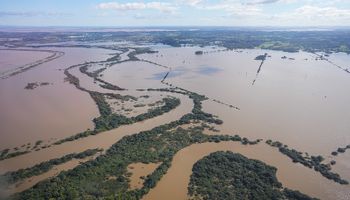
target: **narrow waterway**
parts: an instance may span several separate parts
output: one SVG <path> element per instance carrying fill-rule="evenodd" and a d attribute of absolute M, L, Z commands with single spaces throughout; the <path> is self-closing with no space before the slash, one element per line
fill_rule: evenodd
<path fill-rule="evenodd" d="M 176 108 L 170 112 L 164 114 L 144 121 L 128 125 L 122 126 L 118 128 L 108 131 L 70 142 L 64 143 L 59 145 L 53 146 L 49 148 L 38 151 L 34 151 L 30 153 L 12 158 L 4 160 L 0 162 L 0 174 L 4 173 L 8 171 L 14 171 L 19 169 L 24 168 L 30 167 L 38 163 L 63 156 L 70 153 L 77 152 L 81 152 L 88 149 L 101 148 L 107 150 L 112 145 L 125 136 L 134 134 L 138 133 L 142 131 L 149 130 L 155 127 L 180 119 L 184 115 L 190 112 L 193 106 L 193 101 L 186 96 L 178 94 L 171 94 L 181 100 L 181 104 Z"/>
<path fill-rule="evenodd" d="M 346 200 L 349 194 L 350 188 L 349 186 L 340 185 L 325 178 L 316 172 L 299 164 L 295 164 L 287 157 L 278 152 L 278 150 L 274 149 L 263 143 L 256 145 L 243 145 L 238 142 L 222 142 L 218 143 L 212 143 L 194 144 L 179 151 L 174 157 L 170 168 L 157 184 L 155 188 L 151 189 L 149 193 L 142 200 L 156 200 L 160 199 L 175 200 L 184 200 L 188 199 L 187 190 L 193 165 L 199 160 L 210 153 L 218 151 L 230 151 L 241 154 L 251 159 L 257 159 L 262 161 L 269 165 L 277 167 L 277 177 L 284 187 L 291 189 L 298 190 L 309 195 L 322 199 L 339 199 Z"/>

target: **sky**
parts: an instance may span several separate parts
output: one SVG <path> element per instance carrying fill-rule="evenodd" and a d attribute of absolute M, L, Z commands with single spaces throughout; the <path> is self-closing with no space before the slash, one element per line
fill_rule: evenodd
<path fill-rule="evenodd" d="M 121 27 L 130 26 L 350 26 L 350 0 L 166 0 L 162 1 L 158 0 L 0 0 L 0 25 L 5 26 L 123 26 Z"/>

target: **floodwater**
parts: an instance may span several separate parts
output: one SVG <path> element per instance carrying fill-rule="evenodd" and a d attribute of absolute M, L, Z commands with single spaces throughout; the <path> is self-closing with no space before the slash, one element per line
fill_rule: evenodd
<path fill-rule="evenodd" d="M 12 185 L 8 187 L 6 192 L 8 195 L 13 193 L 17 193 L 25 190 L 28 189 L 41 181 L 45 180 L 52 177 L 57 176 L 60 172 L 69 170 L 74 168 L 82 163 L 86 162 L 92 159 L 97 156 L 92 156 L 87 158 L 81 159 L 74 159 L 64 163 L 56 166 L 52 169 L 47 172 L 44 173 L 37 176 L 32 176 L 34 177 L 27 178 L 13 185 Z"/>
<path fill-rule="evenodd" d="M 210 100 L 203 102 L 203 109 L 207 112 L 215 114 L 225 121 L 219 128 L 223 134 L 238 134 L 253 139 L 259 138 L 277 140 L 295 149 L 317 155 L 322 155 L 329 160 L 333 159 L 337 161 L 334 171 L 340 174 L 344 178 L 350 181 L 350 159 L 348 152 L 337 157 L 329 156 L 331 152 L 350 143 L 350 107 L 348 103 L 350 100 L 350 96 L 345 87 L 350 84 L 350 74 L 323 60 L 315 60 L 315 55 L 305 52 L 291 53 L 263 50 L 251 50 L 223 51 L 219 48 L 185 47 L 187 48 L 163 48 L 157 49 L 160 53 L 143 55 L 139 57 L 173 68 L 165 82 L 208 96 Z M 317 194 L 321 197 L 327 197 L 327 195 L 316 193 L 330 190 L 334 193 L 341 194 L 350 188 L 336 185 L 332 187 L 327 185 L 328 180 L 324 178 L 319 181 L 323 187 L 317 188 L 308 194 Z M 346 68 L 350 60 L 350 56 L 341 53 L 332 55 L 328 58 L 333 62 Z M 256 74 L 260 63 L 253 58 L 264 53 L 270 55 L 264 63 L 259 74 Z M 225 105 L 216 103 L 213 99 L 241 108 L 240 110 L 230 109 Z M 211 52 L 198 56 L 193 53 L 198 50 Z M 305 182 L 305 178 L 301 177 L 303 188 L 311 186 Z M 292 182 L 287 179 L 284 183 L 288 186 Z M 288 59 L 281 59 L 284 55 Z M 255 85 L 251 84 L 256 79 Z M 313 176 L 307 176 L 308 180 Z"/>
<path fill-rule="evenodd" d="M 134 49 L 129 49 L 128 51 L 121 54 L 120 55 L 120 61 L 123 61 L 128 59 L 128 57 L 129 59 L 128 54 L 134 51 Z"/>
<path fill-rule="evenodd" d="M 225 122 L 221 126 L 214 126 L 221 131 L 209 134 L 236 134 L 253 139 L 257 138 L 278 140 L 292 148 L 315 155 L 321 155 L 330 160 L 334 159 L 338 163 L 332 168 L 345 179 L 350 180 L 350 156 L 349 152 L 333 157 L 329 154 L 338 148 L 350 144 L 350 94 L 346 91 L 350 83 L 350 74 L 323 60 L 315 60 L 315 55 L 306 52 L 292 53 L 264 50 L 242 50 L 228 51 L 215 47 L 199 48 L 195 47 L 172 48 L 163 46 L 155 48 L 160 52 L 153 54 L 145 54 L 137 57 L 170 67 L 170 71 L 165 82 L 208 96 L 209 100 L 203 102 L 203 110 L 216 115 Z M 93 127 L 92 119 L 99 115 L 95 104 L 88 94 L 77 89 L 72 85 L 64 81 L 63 69 L 75 64 L 79 64 L 88 61 L 103 61 L 117 51 L 101 49 L 71 48 L 50 48 L 50 50 L 64 51 L 65 55 L 55 60 L 38 66 L 26 72 L 0 81 L 0 134 L 1 140 L 0 149 L 17 146 L 38 140 L 60 139 Z M 0 174 L 9 171 L 32 166 L 38 163 L 74 152 L 79 152 L 92 148 L 108 148 L 124 136 L 134 134 L 178 119 L 183 115 L 191 111 L 193 103 L 188 97 L 177 94 L 141 91 L 134 90 L 167 87 L 160 82 L 169 70 L 150 63 L 139 61 L 135 62 L 124 62 L 107 68 L 99 78 L 128 90 L 122 91 L 113 91 L 102 88 L 90 77 L 80 72 L 78 68 L 71 69 L 70 73 L 79 78 L 82 87 L 94 91 L 127 94 L 137 97 L 144 95 L 150 95 L 149 103 L 154 102 L 168 95 L 175 96 L 181 99 L 181 105 L 170 112 L 148 120 L 129 125 L 75 141 L 66 143 L 6 160 L 0 162 Z M 172 167 L 145 199 L 187 199 L 187 187 L 193 164 L 202 157 L 217 150 L 231 150 L 252 158 L 261 160 L 278 168 L 277 175 L 284 186 L 324 199 L 346 199 L 345 195 L 349 195 L 350 187 L 338 185 L 306 167 L 294 163 L 276 150 L 264 144 L 249 146 L 229 143 L 193 145 L 180 151 L 174 158 Z M 350 56 L 343 54 L 332 54 L 328 59 L 345 68 L 349 68 Z M 53 84 L 44 87 L 39 87 L 32 90 L 23 89 L 30 82 L 48 82 Z M 255 57 L 265 53 L 269 55 L 257 75 L 260 61 L 254 60 Z M 12 66 L 24 64 L 32 60 L 14 62 Z M 204 50 L 204 55 L 194 55 L 196 50 Z M 237 106 L 239 109 L 230 108 L 225 104 Z M 127 52 L 122 55 L 123 60 L 127 59 Z M 135 103 L 125 102 L 131 108 Z M 216 99 L 224 103 L 223 105 L 212 100 Z M 104 67 L 95 65 L 94 70 Z"/>
<path fill-rule="evenodd" d="M 231 109 L 211 101 L 204 102 L 204 110 L 218 115 L 225 122 L 221 130 L 226 133 L 235 133 L 252 138 L 262 137 L 278 140 L 295 148 L 312 153 L 328 154 L 336 148 L 350 143 L 350 105 L 350 95 L 347 91 L 346 86 L 350 85 L 350 74 L 343 71 L 325 61 L 320 60 L 316 61 L 313 54 L 304 52 L 296 53 L 288 53 L 276 51 L 260 50 L 223 51 L 204 54 L 199 56 L 194 54 L 195 50 L 213 51 L 218 49 L 191 47 L 184 48 L 160 48 L 158 54 L 146 54 L 139 57 L 172 67 L 172 71 L 166 81 L 180 87 L 206 95 L 211 98 L 239 107 L 239 111 Z M 253 60 L 257 56 L 266 53 L 270 55 L 264 63 L 254 85 L 251 84 L 255 78 L 260 61 Z M 344 59 L 350 64 L 350 55 L 335 54 L 329 57 L 336 63 L 339 56 L 339 63 L 345 65 Z M 296 60 L 281 59 L 282 55 Z M 176 75 L 171 75 L 174 70 Z"/>
<path fill-rule="evenodd" d="M 0 105 L 0 139 L 1 137 L 0 149 L 16 147 L 29 142 L 33 143 L 38 140 L 48 140 L 52 138 L 62 138 L 93 127 L 92 119 L 98 116 L 98 111 L 94 102 L 88 94 L 78 90 L 72 85 L 64 81 L 65 76 L 62 70 L 72 65 L 94 60 L 103 60 L 109 57 L 111 51 L 98 49 L 74 48 L 50 48 L 51 50 L 64 51 L 65 55 L 52 61 L 45 63 L 27 71 L 9 78 L 0 80 L 0 94 L 1 98 Z M 27 90 L 23 88 L 30 82 L 48 82 L 53 84 L 43 87 L 39 87 L 33 90 Z M 22 52 L 22 54 L 34 55 L 38 52 Z M 24 63 L 19 58 L 19 64 Z M 13 65 L 18 65 L 15 61 Z"/>
<path fill-rule="evenodd" d="M 317 198 L 326 199 L 346 199 L 350 196 L 348 186 L 340 186 L 333 182 L 322 177 L 322 176 L 311 169 L 304 167 L 299 164 L 294 163 L 288 158 L 278 152 L 278 150 L 274 149 L 263 143 L 256 145 L 243 145 L 238 142 L 222 142 L 218 143 L 212 143 L 194 144 L 179 151 L 174 157 L 170 168 L 157 184 L 155 188 L 151 189 L 149 193 L 144 196 L 143 200 L 165 199 L 170 200 L 184 200 L 188 199 L 187 190 L 193 165 L 199 160 L 213 152 L 220 151 L 232 151 L 236 153 L 239 153 L 251 159 L 257 159 L 278 168 L 276 175 L 279 181 L 287 188 L 297 190 Z"/>
<path fill-rule="evenodd" d="M 31 51 L 29 52 L 17 50 L 8 50 L 0 49 L 0 74 L 1 74 L 7 71 L 12 70 L 27 64 L 32 63 L 38 60 L 40 60 L 51 55 L 52 53 L 47 52 Z"/>
<path fill-rule="evenodd" d="M 38 163 L 63 156 L 70 153 L 77 152 L 81 152 L 87 150 L 87 149 L 102 148 L 106 150 L 123 137 L 129 135 L 135 134 L 145 130 L 149 130 L 155 127 L 180 119 L 184 115 L 190 112 L 193 106 L 193 101 L 186 96 L 178 94 L 173 95 L 181 100 L 181 104 L 176 108 L 170 112 L 164 114 L 141 122 L 133 123 L 135 124 L 121 126 L 118 128 L 95 135 L 80 139 L 75 141 L 53 146 L 49 148 L 43 149 L 39 151 L 34 151 L 30 153 L 4 160 L 0 162 L 0 175 L 8 171 L 13 171 L 22 168 L 30 167 Z"/>
<path fill-rule="evenodd" d="M 134 89 L 138 89 L 143 88 L 143 89 L 152 88 L 159 88 L 160 82 L 167 72 L 168 70 L 164 68 L 149 63 L 143 62 L 136 61 L 132 62 L 126 62 L 119 64 L 107 69 L 103 73 L 103 80 L 116 85 L 122 88 Z M 156 77 L 153 75 L 161 72 L 162 76 Z"/>
<path fill-rule="evenodd" d="M 130 185 L 129 190 L 139 189 L 143 187 L 144 179 L 141 178 L 144 177 L 145 177 L 153 172 L 161 163 L 151 163 L 147 164 L 141 163 L 131 163 L 127 168 L 128 172 L 131 173 L 131 177 L 129 177 L 130 182 L 129 185 Z"/>
<path fill-rule="evenodd" d="M 343 177 L 350 180 L 350 161 L 349 156 L 329 157 L 331 152 L 350 143 L 350 93 L 346 91 L 350 83 L 350 74 L 323 60 L 315 60 L 316 55 L 306 52 L 290 53 L 266 50 L 246 50 L 224 51 L 219 48 L 211 47 L 207 48 L 191 47 L 183 48 L 159 48 L 157 54 L 146 54 L 139 57 L 173 68 L 165 82 L 208 96 L 210 100 L 203 102 L 203 109 L 218 116 L 225 122 L 219 128 L 223 134 L 238 134 L 253 139 L 259 138 L 277 140 L 291 147 L 303 152 L 308 152 L 313 155 L 320 155 L 339 161 L 335 169 Z M 349 67 L 350 56 L 342 53 L 330 55 L 329 60 L 345 68 Z M 256 61 L 255 57 L 265 53 L 269 54 L 257 76 L 257 71 L 261 61 Z M 214 102 L 213 99 L 238 107 L 240 110 L 230 109 L 225 105 Z M 194 55 L 198 49 L 208 53 L 201 55 Z M 284 55 L 288 59 L 281 59 Z M 256 79 L 255 85 L 251 84 Z"/>

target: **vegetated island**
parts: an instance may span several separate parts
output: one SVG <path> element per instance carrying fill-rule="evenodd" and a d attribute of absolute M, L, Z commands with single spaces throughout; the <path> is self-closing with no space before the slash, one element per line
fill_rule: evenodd
<path fill-rule="evenodd" d="M 3 160 L 18 156 L 29 153 L 30 152 L 29 150 L 21 151 L 11 152 L 10 154 L 9 149 L 3 149 L 5 150 L 1 150 L 0 155 L 0 161 Z"/>
<path fill-rule="evenodd" d="M 255 58 L 256 59 L 254 60 L 261 61 L 256 73 L 256 76 L 252 83 L 252 85 L 254 85 L 257 79 L 260 72 L 265 61 L 268 56 L 268 55 L 266 52 L 265 54 L 259 55 Z"/>
<path fill-rule="evenodd" d="M 79 197 L 88 198 L 125 198 L 138 199 L 151 188 L 168 169 L 169 161 L 174 152 L 190 143 L 206 141 L 218 142 L 229 140 L 240 141 L 246 144 L 253 144 L 258 141 L 243 140 L 239 137 L 231 136 L 203 136 L 200 134 L 192 134 L 196 130 L 187 131 L 180 128 L 176 128 L 177 126 L 195 121 L 203 121 L 207 123 L 214 123 L 219 124 L 223 122 L 209 113 L 201 112 L 201 106 L 202 96 L 189 92 L 188 95 L 195 101 L 195 106 L 190 114 L 184 116 L 174 124 L 172 123 L 152 129 L 151 131 L 142 132 L 137 135 L 125 137 L 114 145 L 106 155 L 101 156 L 95 161 L 91 161 L 67 172 L 62 172 L 59 176 L 41 183 L 29 190 L 20 194 L 13 196 L 15 198 L 24 198 L 33 199 L 42 197 L 55 198 L 63 197 L 70 198 L 75 198 Z M 156 160 L 164 163 L 158 167 L 155 172 L 148 176 L 142 189 L 133 191 L 126 192 L 125 185 L 128 181 L 123 172 L 125 163 L 136 162 L 151 162 Z M 175 134 L 166 133 L 166 131 L 173 132 L 166 128 L 176 129 Z M 149 144 L 151 141 L 160 143 L 153 146 Z M 117 178 L 114 180 L 107 180 L 112 176 Z M 182 90 L 177 90 L 177 93 L 186 93 Z M 160 150 L 154 147 L 159 144 L 158 148 L 164 148 Z M 157 153 L 151 153 L 156 149 Z M 73 77 L 72 81 L 77 81 Z M 58 187 L 56 189 L 51 184 Z M 96 176 L 100 173 L 101 177 Z M 129 149 L 128 145 L 132 145 Z M 199 126 L 198 130 L 202 129 Z M 150 149 L 145 148 L 150 146 Z M 156 133 L 152 132 L 156 130 Z"/>
<path fill-rule="evenodd" d="M 27 84 L 24 89 L 31 90 L 32 90 L 38 87 L 42 86 L 46 86 L 51 84 L 53 83 L 45 82 L 31 82 Z"/>
<path fill-rule="evenodd" d="M 236 141 L 248 145 L 252 145 L 256 144 L 261 140 L 251 141 L 237 135 L 233 136 L 229 135 L 207 135 L 203 133 L 205 127 L 202 123 L 215 124 L 220 124 L 223 122 L 211 114 L 202 111 L 201 102 L 207 98 L 203 96 L 188 91 L 189 96 L 194 101 L 194 106 L 191 113 L 184 115 L 180 119 L 167 124 L 162 125 L 147 131 L 143 131 L 137 134 L 124 137 L 107 150 L 105 154 L 99 156 L 94 160 L 88 161 L 78 166 L 71 170 L 61 172 L 59 175 L 50 179 L 40 182 L 33 187 L 20 193 L 12 195 L 9 199 L 47 199 L 54 198 L 73 199 L 77 198 L 88 199 L 141 199 L 160 179 L 167 171 L 171 165 L 172 158 L 178 151 L 192 144 L 196 143 L 230 141 Z M 127 177 L 127 166 L 133 163 L 161 163 L 152 174 L 149 175 L 145 178 L 142 189 L 129 190 L 129 181 Z M 186 129 L 179 127 L 183 125 L 196 123 L 202 122 L 201 126 Z M 187 92 L 174 90 L 173 92 L 185 93 Z M 116 177 L 111 179 L 108 177 Z"/>
<path fill-rule="evenodd" d="M 305 166 L 313 169 L 318 172 L 323 176 L 328 179 L 332 180 L 337 183 L 344 185 L 346 185 L 350 183 L 348 181 L 341 178 L 340 175 L 331 171 L 332 170 L 331 165 L 335 164 L 336 163 L 332 162 L 328 164 L 321 163 L 325 160 L 324 159 L 321 155 L 315 156 L 311 156 L 311 157 L 308 155 L 304 156 L 302 152 L 296 151 L 298 150 L 288 148 L 288 146 L 281 143 L 282 142 L 276 141 L 268 140 L 267 139 L 266 144 L 270 145 L 270 146 L 278 148 L 279 152 L 280 152 L 285 155 L 292 159 L 293 162 L 298 163 L 299 163 Z"/>
<path fill-rule="evenodd" d="M 103 94 L 95 92 L 90 93 L 90 94 L 96 103 L 100 112 L 101 116 L 94 119 L 93 120 L 95 127 L 93 130 L 88 130 L 63 139 L 61 139 L 55 142 L 54 145 L 58 145 L 67 142 L 76 140 L 81 138 L 90 136 L 91 135 L 95 135 L 105 131 L 120 127 L 122 125 L 126 125 L 135 123 L 161 115 L 174 109 L 180 105 L 180 100 L 176 98 L 172 98 L 168 97 L 163 99 L 165 104 L 163 106 L 152 109 L 145 113 L 137 115 L 137 116 L 129 118 L 123 115 L 116 113 L 112 113 L 111 107 L 107 103 Z"/>
<path fill-rule="evenodd" d="M 142 61 L 137 58 L 136 55 L 147 53 L 153 53 L 157 52 L 150 49 L 151 48 L 139 47 L 137 48 L 132 48 L 135 50 L 128 53 L 128 59 L 121 61 L 113 59 L 119 59 L 117 55 L 111 59 L 109 58 L 104 61 L 96 61 L 88 62 L 71 66 L 65 69 L 64 73 L 66 76 L 65 80 L 74 85 L 78 89 L 89 94 L 95 102 L 100 113 L 100 117 L 94 119 L 95 127 L 93 130 L 87 130 L 59 140 L 53 143 L 52 145 L 58 145 L 66 142 L 75 140 L 92 135 L 124 125 L 130 124 L 161 115 L 177 107 L 180 103 L 180 99 L 170 98 L 162 98 L 166 105 L 153 109 L 151 109 L 147 112 L 131 118 L 127 118 L 126 116 L 114 113 L 112 113 L 112 110 L 105 99 L 106 96 L 110 98 L 125 100 L 132 99 L 136 101 L 138 98 L 128 95 L 123 95 L 111 93 L 102 93 L 88 90 L 80 86 L 80 80 L 68 71 L 71 69 L 79 66 L 79 71 L 91 77 L 96 81 L 101 82 L 100 87 L 112 90 L 126 90 L 98 78 L 99 74 L 104 71 L 106 67 L 91 73 L 86 70 L 90 64 L 107 64 L 110 66 L 119 63 L 131 61 Z M 25 154 L 32 151 L 28 148 L 23 151 L 10 152 L 10 149 L 5 149 L 0 151 L 0 160 L 4 160 Z M 49 85 L 51 83 L 45 82 L 31 82 L 33 83 L 28 83 L 25 89 L 31 90 L 41 86 Z M 110 47 L 98 46 L 98 48 L 103 48 L 115 50 L 115 48 Z M 39 152 L 39 144 L 31 149 Z M 124 53 L 128 51 L 128 48 L 122 48 Z M 41 147 L 46 148 L 51 147 L 51 144 Z M 83 46 L 87 48 L 92 48 L 89 46 Z M 121 48 L 117 48 L 118 51 Z M 150 62 L 148 61 L 143 61 L 144 62 Z"/>
<path fill-rule="evenodd" d="M 340 147 L 335 151 L 332 152 L 331 155 L 336 156 L 340 153 L 345 153 L 347 149 L 350 149 L 350 144 L 345 147 Z"/>
<path fill-rule="evenodd" d="M 276 173 L 277 169 L 258 160 L 249 159 L 242 155 L 228 151 L 219 151 L 210 154 L 195 163 L 192 169 L 192 174 L 190 178 L 190 182 L 188 188 L 189 195 L 191 200 L 218 200 L 241 199 L 259 200 L 262 199 L 278 200 L 282 199 L 289 200 L 317 200 L 302 193 L 282 187 L 282 184 L 277 180 Z"/>

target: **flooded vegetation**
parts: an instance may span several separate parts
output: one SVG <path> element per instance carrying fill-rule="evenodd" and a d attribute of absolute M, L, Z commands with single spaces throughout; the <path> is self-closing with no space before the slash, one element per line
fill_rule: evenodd
<path fill-rule="evenodd" d="M 52 159 L 48 161 L 43 162 L 32 167 L 18 170 L 16 171 L 11 172 L 7 172 L 4 174 L 0 176 L 0 180 L 2 181 L 1 185 L 9 184 L 13 184 L 24 179 L 39 175 L 49 171 L 50 170 L 55 166 L 60 164 L 65 163 L 73 159 L 83 159 L 87 157 L 92 156 L 98 152 L 102 152 L 102 149 L 90 149 L 80 153 L 74 153 L 66 155 L 60 158 Z"/>
<path fill-rule="evenodd" d="M 41 83 L 35 82 L 31 82 L 33 83 L 28 83 L 25 87 L 24 89 L 32 90 L 36 88 L 42 86 L 46 86 L 51 84 L 48 82 L 39 82 Z"/>
<path fill-rule="evenodd" d="M 127 167 L 129 175 L 130 173 L 130 178 L 129 176 L 130 181 L 129 185 L 129 190 L 141 189 L 142 188 L 144 183 L 144 179 L 154 171 L 161 163 L 151 163 L 147 164 L 141 163 L 132 163 Z"/>
<path fill-rule="evenodd" d="M 72 199 L 116 198 L 123 199 L 221 199 L 241 198 L 290 199 L 345 199 L 349 196 L 350 164 L 348 153 L 349 143 L 350 96 L 343 87 L 350 84 L 348 49 L 334 46 L 330 38 L 340 44 L 332 35 L 326 32 L 319 33 L 326 46 L 316 44 L 319 39 L 305 31 L 303 36 L 314 42 L 307 43 L 298 40 L 286 32 L 279 33 L 278 41 L 271 42 L 275 37 L 261 32 L 254 36 L 261 39 L 253 41 L 242 35 L 229 39 L 224 32 L 193 31 L 184 36 L 184 31 L 171 33 L 147 32 L 136 33 L 117 32 L 106 35 L 84 33 L 84 41 L 66 38 L 64 33 L 59 36 L 54 33 L 43 33 L 39 36 L 32 32 L 40 41 L 29 43 L 25 40 L 6 43 L 0 40 L 2 46 L 17 46 L 21 48 L 4 48 L 0 49 L 1 69 L 0 133 L 2 141 L 0 145 L 0 198 L 19 199 L 61 198 Z M 28 37 L 17 32 L 18 37 Z"/>
<path fill-rule="evenodd" d="M 194 164 L 188 189 L 189 191 L 190 199 L 203 199 L 207 200 L 216 199 L 257 199 L 261 198 L 266 199 L 299 199 L 310 200 L 315 199 L 296 191 L 291 190 L 287 188 L 282 189 L 282 184 L 277 180 L 276 173 L 277 169 L 262 162 L 261 161 L 249 159 L 241 155 L 230 152 L 219 151 L 210 154 Z"/>
<path fill-rule="evenodd" d="M 335 196 L 339 199 L 346 199 L 347 194 L 346 190 L 347 186 L 341 186 L 343 193 L 339 188 L 339 184 L 326 179 L 319 174 L 308 168 L 303 166 L 294 164 L 286 157 L 263 143 L 261 144 L 249 146 L 243 145 L 239 143 L 227 141 L 229 142 L 212 143 L 194 144 L 179 151 L 173 159 L 172 164 L 166 175 L 164 175 L 155 188 L 150 191 L 143 199 L 187 199 L 189 198 L 187 186 L 189 185 L 193 166 L 195 163 L 211 153 L 219 151 L 229 151 L 241 154 L 250 159 L 256 159 L 262 161 L 267 164 L 277 168 L 277 179 L 281 182 L 283 186 L 293 190 L 297 190 L 320 199 L 331 199 Z M 321 189 L 326 187 L 329 189 Z"/>
<path fill-rule="evenodd" d="M 277 141 L 274 142 L 270 140 L 267 140 L 266 143 L 273 147 L 274 147 L 278 148 L 281 153 L 287 156 L 292 159 L 293 162 L 302 164 L 303 165 L 307 167 L 312 168 L 316 171 L 320 172 L 323 176 L 329 179 L 341 184 L 347 185 L 350 183 L 346 180 L 343 180 L 339 175 L 339 174 L 331 172 L 331 164 L 327 164 L 321 163 L 325 160 L 324 159 L 321 155 L 315 156 L 310 156 L 307 152 L 305 156 L 304 156 L 302 152 L 299 152 L 294 149 L 289 149 L 287 145 L 283 145 L 283 144 Z M 334 162 L 333 165 L 335 164 Z"/>
<path fill-rule="evenodd" d="M 265 61 L 268 56 L 268 55 L 266 52 L 265 54 L 257 56 L 255 59 L 256 60 L 262 61 L 261 62 L 257 70 L 255 79 L 253 80 L 252 85 L 254 85 L 257 79 L 263 65 Z"/>

